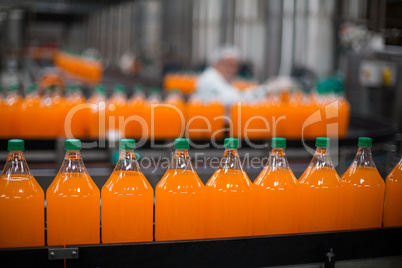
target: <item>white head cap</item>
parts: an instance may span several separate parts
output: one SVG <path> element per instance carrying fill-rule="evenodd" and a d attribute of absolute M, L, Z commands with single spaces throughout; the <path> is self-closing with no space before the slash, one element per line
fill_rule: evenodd
<path fill-rule="evenodd" d="M 229 44 L 224 44 L 214 49 L 214 50 L 209 58 L 209 64 L 212 65 L 213 65 L 219 61 L 226 58 L 231 58 L 240 59 L 240 50 L 236 46 Z"/>

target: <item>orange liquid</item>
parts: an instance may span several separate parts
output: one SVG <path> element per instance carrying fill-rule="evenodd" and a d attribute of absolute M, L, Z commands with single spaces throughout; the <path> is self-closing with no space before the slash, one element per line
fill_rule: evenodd
<path fill-rule="evenodd" d="M 342 177 L 342 214 L 341 218 L 342 224 L 342 229 L 349 229 L 372 228 L 381 227 L 382 223 L 383 207 L 385 184 L 376 168 L 372 167 L 353 167 L 348 169 Z"/>
<path fill-rule="evenodd" d="M 205 238 L 205 220 L 204 215 L 205 211 L 204 186 L 196 173 L 188 170 L 168 170 L 158 184 L 155 191 L 155 241 L 172 240 L 199 239 Z"/>
<path fill-rule="evenodd" d="M 13 94 L 6 97 L 4 101 L 2 109 L 4 109 L 4 117 L 1 118 L 1 126 L 3 137 L 9 138 L 14 137 L 20 137 L 22 133 L 21 132 L 21 110 L 22 98 L 18 95 Z"/>
<path fill-rule="evenodd" d="M 21 132 L 23 137 L 34 138 L 38 138 L 40 135 L 40 131 L 38 128 L 38 123 L 37 121 L 40 114 L 39 110 L 40 106 L 41 98 L 39 95 L 28 95 L 24 100 L 21 107 Z"/>
<path fill-rule="evenodd" d="M 252 222 L 251 199 L 251 189 L 252 185 L 245 172 L 244 171 L 228 169 L 218 169 L 211 178 L 206 185 L 206 214 L 208 216 L 206 220 L 206 237 L 209 238 L 227 237 L 252 236 Z"/>
<path fill-rule="evenodd" d="M 8 179 L 8 175 L 0 177 L 0 248 L 17 247 L 25 247 L 44 246 L 45 242 L 44 223 L 44 193 L 41 187 L 33 177 L 25 174 L 12 174 Z"/>
<path fill-rule="evenodd" d="M 165 103 L 157 104 L 151 104 L 148 111 L 150 120 L 149 128 L 150 126 L 149 132 L 154 138 L 159 139 L 170 139 L 179 137 L 181 133 L 185 126 L 184 103 L 181 99 L 174 99 L 170 100 L 166 100 Z"/>
<path fill-rule="evenodd" d="M 153 241 L 153 189 L 142 173 L 137 171 L 114 171 L 102 189 L 102 243 L 117 243 L 132 242 Z"/>
<path fill-rule="evenodd" d="M 297 231 L 296 227 L 296 211 L 297 181 L 291 170 L 285 169 L 280 169 L 264 168 L 254 183 L 253 192 L 253 207 L 254 211 L 253 226 L 253 235 L 266 235 L 275 234 L 294 233 Z"/>
<path fill-rule="evenodd" d="M 106 120 L 106 101 L 104 96 L 100 96 L 96 94 L 89 99 L 89 103 L 93 105 L 94 106 L 90 109 L 89 118 L 89 134 L 90 138 L 98 138 L 98 137 L 102 138 L 106 137 L 106 125 L 107 127 Z"/>
<path fill-rule="evenodd" d="M 218 102 L 212 102 L 208 104 L 204 104 L 199 101 L 192 101 L 188 104 L 187 111 L 187 129 L 190 138 L 195 139 L 209 139 L 212 137 L 217 138 L 221 138 L 223 135 L 224 124 L 225 122 L 222 118 L 225 114 L 224 106 Z"/>
<path fill-rule="evenodd" d="M 40 137 L 45 138 L 53 138 L 57 136 L 57 124 L 55 123 L 57 119 L 56 106 L 54 102 L 53 101 L 52 97 L 48 96 L 43 96 L 40 105 L 40 107 L 38 125 Z"/>
<path fill-rule="evenodd" d="M 386 185 L 384 207 L 384 214 L 383 223 L 384 227 L 395 226 L 402 226 L 402 162 L 399 162 L 387 177 L 386 180 Z"/>
<path fill-rule="evenodd" d="M 109 130 L 113 130 L 117 131 L 122 134 L 121 135 L 123 138 L 125 135 L 124 120 L 125 120 L 127 112 L 126 111 L 126 102 L 127 102 L 125 97 L 120 95 L 113 95 L 109 100 L 107 103 L 107 110 L 106 108 L 107 114 L 107 123 L 108 121 L 107 128 Z"/>
<path fill-rule="evenodd" d="M 313 232 L 337 230 L 340 230 L 340 209 L 341 187 L 340 179 L 335 170 L 326 167 L 318 170 L 307 169 L 299 180 L 298 189 L 299 195 L 298 207 L 299 231 L 302 232 Z"/>
<path fill-rule="evenodd" d="M 148 104 L 145 99 L 137 97 L 133 97 L 128 103 L 127 112 L 127 116 L 125 126 L 125 136 L 127 137 L 139 139 L 143 137 L 146 138 L 148 137 L 148 127 L 150 122 L 149 115 L 146 108 Z"/>
<path fill-rule="evenodd" d="M 66 104 L 65 109 L 66 107 L 66 113 L 65 111 L 66 116 L 68 115 L 70 111 L 73 112 L 72 109 L 76 110 L 73 115 L 71 119 L 71 123 L 70 126 L 71 132 L 75 139 L 76 138 L 84 138 L 87 136 L 88 130 L 88 118 L 89 112 L 87 108 L 80 109 L 79 105 L 85 103 L 85 98 L 81 97 L 72 96 L 68 96 L 65 100 Z M 64 125 L 64 131 L 66 134 L 68 133 Z"/>
<path fill-rule="evenodd" d="M 46 194 L 47 202 L 47 245 L 94 244 L 100 242 L 100 193 L 98 188 L 89 176 L 89 175 L 81 173 L 64 173 L 58 174 L 48 189 Z"/>
<path fill-rule="evenodd" d="M 270 136 L 270 125 L 269 118 L 267 121 L 268 107 L 264 104 L 259 103 L 255 104 L 245 104 L 239 105 L 235 104 L 231 109 L 231 117 L 233 121 L 232 129 L 231 131 L 235 137 L 239 138 L 244 137 L 251 139 L 264 139 Z"/>

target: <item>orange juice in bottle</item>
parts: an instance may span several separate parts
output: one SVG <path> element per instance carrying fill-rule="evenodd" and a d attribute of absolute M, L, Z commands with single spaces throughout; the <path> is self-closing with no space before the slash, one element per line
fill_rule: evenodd
<path fill-rule="evenodd" d="M 135 140 L 131 139 L 122 139 L 120 142 L 120 157 L 112 174 L 101 190 L 102 204 L 101 210 L 102 220 L 102 243 L 117 243 L 134 242 L 153 241 L 153 189 L 141 171 L 140 167 L 134 154 L 135 144 Z"/>
<path fill-rule="evenodd" d="M 166 98 L 163 107 L 158 107 L 163 114 L 163 119 L 160 123 L 164 130 L 164 138 L 168 138 L 172 139 L 172 138 L 180 136 L 182 130 L 185 126 L 185 121 L 186 115 L 185 104 L 183 99 L 178 89 L 173 89 Z"/>
<path fill-rule="evenodd" d="M 147 105 L 147 101 L 144 92 L 144 88 L 142 84 L 136 84 L 134 87 L 134 94 L 128 102 L 127 113 L 127 119 L 126 117 L 127 122 L 125 126 L 125 130 L 126 137 L 140 138 L 144 137 L 148 137 L 148 125 L 149 121 L 148 114 L 146 111 Z"/>
<path fill-rule="evenodd" d="M 341 225 L 340 220 L 340 212 L 341 184 L 340 179 L 332 163 L 329 153 L 329 138 L 320 137 L 316 139 L 316 151 L 311 162 L 303 174 L 299 179 L 298 184 L 298 210 L 299 232 L 313 232 L 339 230 Z"/>
<path fill-rule="evenodd" d="M 125 130 L 123 128 L 124 122 L 126 115 L 126 107 L 127 101 L 125 93 L 125 86 L 118 84 L 114 86 L 114 92 L 110 98 L 107 103 L 107 110 L 106 114 L 107 118 L 107 131 L 114 131 L 119 133 L 119 136 L 124 136 Z"/>
<path fill-rule="evenodd" d="M 381 227 L 382 223 L 385 184 L 375 165 L 371 152 L 372 140 L 366 137 L 360 137 L 358 141 L 359 149 L 351 165 L 341 178 L 342 184 L 342 194 L 341 198 L 342 202 L 341 217 L 342 229 L 351 229 L 374 228 Z"/>
<path fill-rule="evenodd" d="M 232 237 L 247 236 L 252 235 L 252 213 L 251 208 L 252 184 L 247 175 L 243 170 L 237 150 L 239 146 L 239 139 L 227 138 L 224 143 L 225 151 L 218 168 L 207 183 L 205 188 L 206 192 L 206 215 L 209 215 L 206 219 L 206 238 Z"/>
<path fill-rule="evenodd" d="M 31 138 L 35 138 L 39 137 L 39 131 L 37 122 L 39 115 L 39 110 L 41 98 L 37 91 L 37 84 L 33 84 L 27 89 L 27 94 L 21 106 L 21 132 L 23 136 Z"/>
<path fill-rule="evenodd" d="M 160 89 L 155 86 L 150 89 L 151 92 L 148 99 L 148 104 L 146 107 L 145 112 L 148 119 L 149 117 L 148 131 L 150 138 L 159 139 L 164 138 L 165 134 L 166 126 L 164 125 L 165 115 L 163 109 L 166 107 L 161 107 L 162 103 L 160 93 Z"/>
<path fill-rule="evenodd" d="M 56 128 L 56 132 L 54 136 L 53 137 L 61 136 L 65 136 L 64 125 L 66 114 L 66 105 L 62 90 L 60 86 L 56 85 L 57 86 L 52 86 L 52 101 L 54 106 L 53 107 L 53 112 L 55 117 L 55 121 L 54 123 Z"/>
<path fill-rule="evenodd" d="M 80 89 L 80 85 L 69 85 L 67 88 L 67 93 L 65 98 L 66 106 L 66 120 L 70 120 L 70 125 L 69 125 L 71 133 L 75 138 L 83 138 L 87 136 L 88 128 L 88 109 L 79 107 L 80 104 L 85 104 L 86 100 L 82 93 Z M 65 129 L 64 129 L 66 136 L 69 132 Z"/>
<path fill-rule="evenodd" d="M 106 135 L 106 88 L 102 85 L 96 85 L 94 94 L 90 97 L 89 102 L 91 105 L 91 109 L 89 117 L 89 134 L 90 138 L 104 138 Z"/>
<path fill-rule="evenodd" d="M 254 182 L 253 193 L 253 208 L 254 212 L 253 223 L 253 235 L 267 235 L 274 234 L 295 233 L 297 229 L 296 212 L 297 181 L 288 163 L 284 150 L 286 146 L 286 139 L 282 138 L 272 138 L 272 151 L 265 167 Z"/>
<path fill-rule="evenodd" d="M 205 197 L 204 186 L 194 169 L 191 163 L 188 151 L 189 147 L 189 139 L 175 139 L 175 153 L 168 169 L 156 187 L 155 192 L 155 241 L 172 240 L 200 239 L 205 238 Z"/>
<path fill-rule="evenodd" d="M 383 219 L 383 223 L 384 227 L 397 226 L 402 226 L 402 157 L 399 162 L 394 168 L 388 175 L 386 179 L 385 190 L 384 212 Z"/>
<path fill-rule="evenodd" d="M 2 126 L 3 132 L 4 137 L 19 136 L 22 134 L 20 129 L 21 127 L 21 105 L 23 100 L 19 94 L 18 95 L 19 86 L 16 82 L 15 84 L 11 84 L 8 88 L 8 92 L 6 97 L 4 101 L 5 106 L 4 108 L 6 112 L 5 117 L 1 118 L 2 122 Z"/>
<path fill-rule="evenodd" d="M 0 176 L 0 248 L 44 246 L 45 242 L 44 221 L 44 192 L 33 176 L 28 166 L 23 154 L 24 146 L 24 140 L 8 140 L 8 147 L 9 153 L 7 161 Z"/>
<path fill-rule="evenodd" d="M 66 152 L 63 163 L 56 177 L 51 184 L 46 192 L 47 204 L 47 242 L 48 246 L 57 245 L 82 244 L 95 244 L 100 242 L 100 193 L 98 188 L 89 175 L 85 167 L 80 155 L 81 144 L 80 140 L 74 139 L 65 140 L 65 146 Z"/>

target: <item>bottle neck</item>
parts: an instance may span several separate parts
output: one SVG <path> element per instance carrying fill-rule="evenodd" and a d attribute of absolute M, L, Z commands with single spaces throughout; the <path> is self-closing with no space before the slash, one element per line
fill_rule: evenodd
<path fill-rule="evenodd" d="M 318 147 L 317 146 L 316 151 L 310 164 L 310 166 L 317 168 L 334 168 L 331 158 L 329 154 L 329 148 L 325 147 Z"/>
<path fill-rule="evenodd" d="M 289 169 L 289 165 L 285 154 L 284 148 L 273 148 L 269 157 L 266 167 L 267 167 L 273 170 L 282 169 Z"/>
<path fill-rule="evenodd" d="M 194 169 L 191 162 L 191 157 L 190 159 L 189 153 L 187 149 L 176 149 L 175 152 L 174 156 L 170 164 L 169 169 L 181 169 L 190 170 L 194 171 Z"/>
<path fill-rule="evenodd" d="M 237 149 L 225 149 L 224 155 L 223 156 L 220 162 L 219 168 L 222 169 L 226 169 L 243 170 L 240 159 Z"/>
<path fill-rule="evenodd" d="M 87 172 L 81 157 L 81 154 L 79 150 L 67 150 L 65 154 L 64 160 L 61 167 L 59 171 L 59 173 L 85 173 Z"/>
<path fill-rule="evenodd" d="M 373 167 L 375 168 L 376 167 L 373 159 L 371 151 L 371 147 L 359 147 L 359 148 L 355 157 L 352 165 L 356 166 Z"/>
<path fill-rule="evenodd" d="M 10 151 L 8 155 L 8 158 L 1 174 L 1 175 L 18 174 L 23 174 L 32 175 L 24 156 L 22 151 Z"/>
<path fill-rule="evenodd" d="M 119 159 L 114 170 L 115 171 L 140 171 L 140 168 L 137 160 L 135 154 L 134 150 L 121 150 L 120 153 Z"/>

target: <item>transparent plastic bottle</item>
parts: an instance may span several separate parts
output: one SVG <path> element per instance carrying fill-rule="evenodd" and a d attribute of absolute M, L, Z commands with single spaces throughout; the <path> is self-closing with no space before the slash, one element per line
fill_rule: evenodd
<path fill-rule="evenodd" d="M 351 165 L 341 178 L 342 184 L 342 215 L 341 217 L 342 229 L 351 229 L 374 228 L 381 227 L 382 223 L 385 184 L 375 165 L 371 152 L 372 140 L 366 137 L 360 137 L 358 141 L 359 148 L 355 157 Z"/>
<path fill-rule="evenodd" d="M 399 162 L 394 168 L 388 175 L 386 179 L 385 189 L 384 214 L 383 219 L 383 223 L 384 227 L 397 226 L 402 226 L 402 157 Z"/>
<path fill-rule="evenodd" d="M 104 138 L 106 135 L 106 90 L 103 85 L 99 85 L 95 87 L 95 93 L 90 97 L 89 102 L 92 106 L 91 111 L 89 118 L 90 122 L 89 123 L 89 136 L 92 138 L 99 138 L 97 137 Z"/>
<path fill-rule="evenodd" d="M 135 140 L 131 139 L 122 139 L 120 142 L 120 157 L 113 172 L 103 187 L 101 192 L 102 202 L 101 212 L 102 218 L 102 243 L 119 243 L 153 241 L 153 189 L 143 174 L 134 153 L 135 145 Z"/>
<path fill-rule="evenodd" d="M 61 167 L 56 177 L 51 184 L 46 192 L 47 204 L 47 245 L 53 245 L 86 244 L 95 244 L 100 242 L 100 191 L 89 175 L 85 167 L 80 154 L 81 144 L 80 140 L 74 139 L 65 140 L 65 147 L 66 153 Z"/>
<path fill-rule="evenodd" d="M 5 106 L 4 109 L 6 112 L 5 116 L 1 119 L 2 123 L 2 132 L 4 133 L 4 137 L 20 137 L 22 133 L 21 132 L 21 105 L 23 100 L 19 93 L 19 84 L 12 84 L 8 87 L 8 91 L 4 101 Z"/>
<path fill-rule="evenodd" d="M 267 235 L 274 234 L 295 233 L 297 230 L 296 209 L 297 181 L 290 167 L 285 154 L 286 143 L 286 139 L 277 137 L 272 139 L 272 150 L 266 165 L 254 182 L 253 195 L 253 208 L 254 212 L 253 225 L 253 235 Z"/>
<path fill-rule="evenodd" d="M 0 248 L 17 247 L 25 247 L 44 246 L 45 242 L 44 221 L 44 192 L 33 176 L 28 166 L 23 154 L 24 146 L 24 140 L 13 139 L 8 141 L 8 147 L 9 153 L 7 161 L 0 176 Z"/>
<path fill-rule="evenodd" d="M 40 95 L 38 93 L 36 84 L 32 84 L 32 85 L 28 87 L 26 96 L 22 103 L 21 110 L 21 132 L 24 137 L 35 138 L 39 137 L 40 129 L 39 131 L 37 120 L 40 114 L 39 111 L 41 99 Z"/>
<path fill-rule="evenodd" d="M 108 101 L 107 107 L 107 111 L 108 131 L 117 132 L 120 137 L 125 136 L 125 131 L 124 120 L 127 116 L 128 113 L 127 100 L 125 92 L 125 86 L 118 84 L 114 86 L 114 92 Z"/>
<path fill-rule="evenodd" d="M 204 186 L 194 169 L 188 152 L 189 146 L 189 139 L 175 139 L 175 153 L 168 169 L 156 187 L 155 192 L 155 241 L 172 240 L 200 239 L 205 238 L 205 197 Z"/>
<path fill-rule="evenodd" d="M 126 137 L 131 137 L 139 139 L 146 138 L 148 137 L 148 133 L 150 121 L 150 115 L 149 104 L 144 92 L 144 86 L 141 84 L 136 84 L 133 89 L 135 94 L 131 97 L 128 102 L 126 124 Z"/>
<path fill-rule="evenodd" d="M 86 137 L 89 130 L 88 123 L 88 117 L 89 113 L 88 109 L 84 108 L 80 108 L 79 105 L 84 104 L 86 100 L 82 93 L 80 85 L 76 84 L 77 85 L 69 85 L 67 88 L 67 93 L 65 98 L 66 106 L 66 116 L 71 116 L 72 113 L 70 128 L 72 136 L 76 138 L 82 138 Z M 69 134 L 69 130 L 65 129 L 65 135 Z"/>
<path fill-rule="evenodd" d="M 321 137 L 316 138 L 316 151 L 308 167 L 298 181 L 298 210 L 299 232 L 313 232 L 339 230 L 341 225 L 340 220 L 340 215 L 341 181 L 334 167 L 329 154 L 329 148 L 330 142 L 329 138 Z"/>
<path fill-rule="evenodd" d="M 252 222 L 251 199 L 252 184 L 247 175 L 243 170 L 237 150 L 239 147 L 239 140 L 232 138 L 226 138 L 224 142 L 225 151 L 218 168 L 206 184 L 206 215 L 208 215 L 206 222 L 206 238 L 231 237 L 248 236 L 252 235 Z"/>

